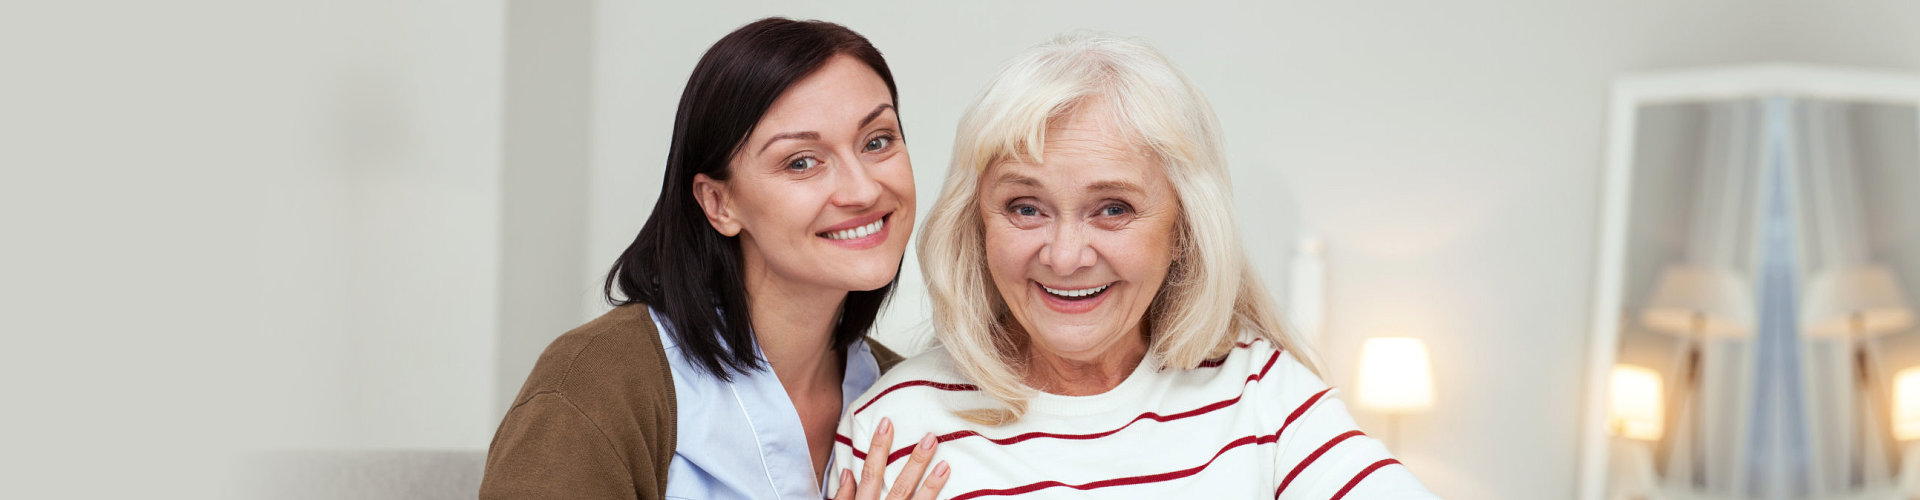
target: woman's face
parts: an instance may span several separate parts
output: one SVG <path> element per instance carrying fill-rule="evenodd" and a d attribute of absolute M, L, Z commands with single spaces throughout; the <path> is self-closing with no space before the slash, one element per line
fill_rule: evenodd
<path fill-rule="evenodd" d="M 1012 315 L 1029 335 L 1031 349 L 1071 360 L 1093 361 L 1112 348 L 1141 340 L 1141 320 L 1168 273 L 1174 253 L 1174 230 L 1181 211 L 1176 195 L 1157 162 L 1144 147 L 1131 143 L 1103 112 L 1077 112 L 1058 121 L 1047 130 L 1043 163 L 1008 161 L 990 167 L 981 178 L 981 213 L 984 224 L 984 243 L 991 277 Z M 1100 109 L 1098 102 L 1082 104 L 1081 109 Z"/>
<path fill-rule="evenodd" d="M 828 293 L 878 289 L 895 278 L 914 222 L 915 194 L 910 161 L 888 87 L 870 67 L 851 57 L 837 55 L 818 70 L 789 87 L 775 101 L 730 161 L 730 179 L 718 182 L 702 174 L 695 179 L 695 190 L 711 224 L 724 235 L 739 235 L 749 282 L 771 284 L 790 294 Z"/>

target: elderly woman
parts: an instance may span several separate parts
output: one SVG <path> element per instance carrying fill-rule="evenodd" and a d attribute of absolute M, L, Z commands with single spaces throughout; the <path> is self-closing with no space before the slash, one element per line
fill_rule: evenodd
<path fill-rule="evenodd" d="M 1433 498 L 1377 441 L 1358 430 L 1334 391 L 1325 384 L 1297 341 L 1289 337 L 1239 245 L 1217 120 L 1196 87 L 1156 51 L 1133 41 L 1073 35 L 1033 49 L 1003 71 L 961 121 L 951 170 L 921 238 L 920 259 L 933 299 L 938 349 L 906 361 L 882 378 L 843 415 L 835 452 L 844 480 L 920 476 L 923 465 L 905 459 L 914 449 L 864 439 L 883 427 L 905 437 L 933 433 L 942 463 L 954 472 L 940 497 L 1147 498 Z"/>

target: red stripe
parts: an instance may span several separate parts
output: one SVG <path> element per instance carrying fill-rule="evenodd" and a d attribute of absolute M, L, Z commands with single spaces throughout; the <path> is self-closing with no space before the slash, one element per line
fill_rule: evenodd
<path fill-rule="evenodd" d="M 1142 484 L 1160 482 L 1192 476 L 1204 470 L 1228 451 L 1247 444 L 1259 445 L 1277 442 L 1279 436 L 1300 416 L 1318 400 L 1333 389 L 1329 387 L 1311 396 L 1297 407 L 1274 434 L 1242 437 L 1227 444 L 1205 463 L 1192 468 L 1156 474 L 1115 478 L 1074 485 L 1055 481 L 1045 481 L 1012 488 L 989 490 L 978 490 L 951 497 L 955 500 L 960 500 L 990 496 L 1006 496 L 1022 494 L 1054 487 L 1064 487 L 1083 491 L 1106 487 Z M 1396 460 L 1389 459 L 1376 463 L 1362 471 L 1345 486 L 1334 498 L 1338 499 L 1374 470 L 1389 463 L 1400 463 Z M 1356 430 L 1347 433 L 1324 445 L 1305 461 L 1310 462 L 1340 440 L 1363 434 Z M 845 436 L 836 434 L 836 441 L 852 448 L 851 440 Z M 865 460 L 865 453 L 853 448 L 855 457 Z M 1287 479 L 1289 483 L 1301 468 L 1297 467 Z M 940 440 L 945 441 L 951 439 L 944 436 Z M 889 464 L 896 459 L 890 457 Z M 1283 481 L 1281 489 L 1287 485 Z"/>
<path fill-rule="evenodd" d="M 1283 351 L 1277 349 L 1269 358 L 1262 368 L 1259 373 L 1253 375 L 1249 375 L 1247 379 L 1243 384 L 1261 380 L 1276 363 Z"/>
<path fill-rule="evenodd" d="M 1361 431 L 1353 430 L 1336 436 L 1321 446 L 1306 457 L 1291 470 L 1285 477 L 1276 490 L 1273 498 L 1278 499 L 1287 486 L 1308 466 L 1338 443 L 1353 437 L 1364 435 Z"/>
<path fill-rule="evenodd" d="M 1298 419 L 1309 408 L 1322 397 L 1334 388 L 1330 387 L 1314 394 L 1307 399 L 1292 412 L 1289 415 L 1283 423 L 1281 430 L 1283 432 L 1285 428 Z"/>
<path fill-rule="evenodd" d="M 900 383 L 883 390 L 872 399 L 854 411 L 855 415 L 860 413 L 886 395 L 899 389 L 916 386 L 926 386 L 945 391 L 974 391 L 979 390 L 977 386 L 969 384 L 945 383 L 923 380 L 912 380 Z"/>
<path fill-rule="evenodd" d="M 1375 462 L 1360 472 L 1329 499 L 1332 500 L 1339 500 L 1359 483 L 1363 479 L 1376 470 L 1387 465 L 1401 463 L 1395 459 L 1390 458 Z"/>
<path fill-rule="evenodd" d="M 853 444 L 850 438 L 844 435 L 836 434 L 835 439 L 836 443 L 847 445 L 851 450 Z M 854 452 L 857 458 L 864 460 L 864 454 L 855 448 Z"/>
<path fill-rule="evenodd" d="M 1045 438 L 1071 440 L 1089 440 L 1108 436 L 1119 432 L 1142 420 L 1153 420 L 1162 423 L 1206 414 L 1238 403 L 1244 395 L 1244 388 L 1242 394 L 1226 400 L 1219 401 L 1187 411 L 1166 415 L 1151 412 L 1143 413 L 1118 428 L 1110 430 L 1086 434 L 1061 434 L 1042 432 L 1032 432 L 1004 438 L 990 438 L 969 429 L 936 436 L 937 441 L 943 443 L 969 437 L 979 437 L 997 445 L 1009 445 L 1034 439 Z M 1282 427 L 1282 431 L 1302 414 L 1306 408 L 1313 404 L 1332 388 L 1328 388 L 1313 395 L 1288 417 Z M 1271 356 L 1260 372 L 1247 377 L 1246 384 L 1262 380 L 1276 363 L 1281 353 L 1276 351 Z M 911 454 L 913 445 L 889 452 L 888 465 Z M 836 434 L 836 441 L 847 444 L 852 450 L 851 439 Z M 865 460 L 866 454 L 861 450 L 853 449 L 856 458 Z"/>
<path fill-rule="evenodd" d="M 1075 485 L 1054 481 L 1046 481 L 1024 485 L 1012 488 L 975 490 L 951 498 L 955 500 L 962 500 L 990 496 L 1006 496 L 1023 494 L 1054 487 L 1064 487 L 1083 491 L 1114 486 L 1134 485 L 1166 481 L 1191 476 L 1200 472 L 1210 465 L 1226 452 L 1238 447 L 1250 444 L 1256 445 L 1277 442 L 1279 432 L 1269 435 L 1247 436 L 1236 439 L 1225 446 L 1204 464 L 1191 468 L 1157 474 L 1114 478 Z"/>
<path fill-rule="evenodd" d="M 1222 366 L 1231 355 L 1231 353 L 1218 358 L 1204 361 L 1199 364 L 1196 368 L 1213 368 Z M 1253 342 L 1257 342 L 1264 341 L 1264 338 L 1257 338 L 1249 342 L 1236 342 L 1234 348 L 1247 348 L 1252 346 Z M 1168 366 L 1162 365 L 1161 370 L 1165 370 Z"/>

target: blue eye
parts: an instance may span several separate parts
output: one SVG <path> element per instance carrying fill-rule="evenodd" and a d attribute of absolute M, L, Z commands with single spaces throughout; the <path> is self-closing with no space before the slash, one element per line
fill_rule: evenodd
<path fill-rule="evenodd" d="M 1107 216 L 1119 216 L 1126 215 L 1129 211 L 1128 207 L 1120 205 L 1110 205 L 1101 209 L 1101 214 Z"/>
<path fill-rule="evenodd" d="M 893 138 L 889 136 L 881 136 L 870 140 L 866 145 L 866 152 L 873 152 L 883 150 L 890 146 L 893 141 Z"/>
<path fill-rule="evenodd" d="M 801 157 L 790 161 L 786 166 L 787 169 L 793 171 L 807 171 L 821 163 L 816 159 L 811 157 Z"/>
<path fill-rule="evenodd" d="M 1028 205 L 1015 206 L 1013 210 L 1015 214 L 1022 216 L 1039 216 L 1038 208 Z"/>

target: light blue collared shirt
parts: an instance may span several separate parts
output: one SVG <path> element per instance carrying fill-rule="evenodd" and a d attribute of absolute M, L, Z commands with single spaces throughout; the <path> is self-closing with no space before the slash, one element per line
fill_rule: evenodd
<path fill-rule="evenodd" d="M 675 385 L 677 440 L 666 487 L 667 499 L 822 499 L 822 478 L 811 477 L 813 469 L 810 451 L 798 414 L 777 376 L 768 369 L 734 374 L 732 383 L 723 382 L 688 360 L 682 353 L 662 316 L 653 314 Z M 849 346 L 843 382 L 843 408 L 865 392 L 880 376 L 878 364 L 863 338 Z M 831 462 L 826 472 L 832 477 L 834 471 Z"/>

